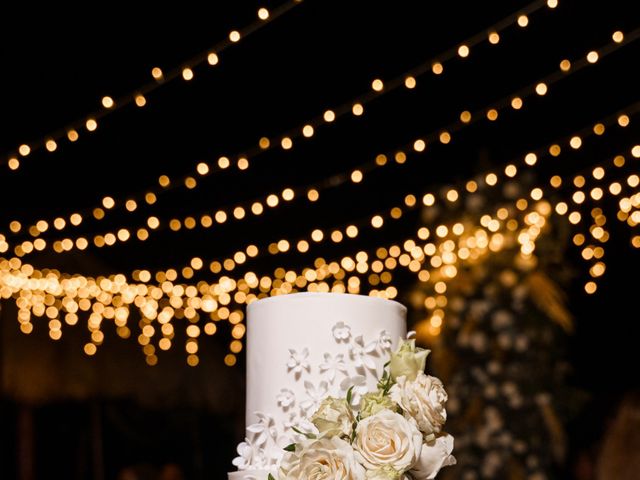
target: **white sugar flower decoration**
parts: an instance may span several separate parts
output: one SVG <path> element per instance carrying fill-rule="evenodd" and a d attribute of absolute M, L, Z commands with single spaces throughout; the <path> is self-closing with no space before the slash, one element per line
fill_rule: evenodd
<path fill-rule="evenodd" d="M 361 336 L 356 337 L 353 344 L 351 345 L 349 354 L 354 365 L 358 368 L 365 366 L 371 370 L 375 370 L 376 366 L 371 354 L 375 351 L 377 345 L 376 341 L 372 342 L 365 346 L 364 340 L 362 334 Z"/>
<path fill-rule="evenodd" d="M 308 414 L 316 411 L 323 399 L 327 396 L 328 390 L 328 384 L 325 380 L 316 385 L 311 382 L 305 380 L 304 386 L 308 398 L 304 401 L 300 403 L 301 408 Z"/>
<path fill-rule="evenodd" d="M 320 372 L 326 375 L 330 382 L 333 382 L 336 376 L 337 372 L 347 373 L 347 367 L 344 360 L 344 357 L 341 353 L 333 357 L 328 353 L 324 353 L 324 362 L 320 364 Z"/>
<path fill-rule="evenodd" d="M 281 389 L 280 393 L 277 396 L 277 404 L 285 411 L 295 404 L 295 394 L 291 390 L 287 389 Z"/>
<path fill-rule="evenodd" d="M 345 378 L 340 385 L 341 390 L 345 392 L 352 388 L 351 395 L 351 403 L 354 407 L 360 404 L 361 397 L 367 393 L 368 389 L 365 376 L 361 375 L 354 375 L 354 376 Z"/>
<path fill-rule="evenodd" d="M 342 321 L 337 323 L 333 326 L 332 331 L 334 338 L 339 342 L 347 342 L 351 335 L 351 328 Z"/>
<path fill-rule="evenodd" d="M 248 469 L 251 465 L 253 460 L 256 453 L 252 445 L 251 445 L 246 441 L 238 444 L 237 449 L 238 456 L 232 460 L 232 464 L 238 468 L 238 470 L 244 470 Z"/>
<path fill-rule="evenodd" d="M 303 370 L 310 371 L 310 364 L 308 359 L 309 351 L 306 347 L 300 352 L 293 349 L 289 349 L 290 355 L 287 365 L 289 371 L 293 371 L 296 376 L 299 377 Z"/>
<path fill-rule="evenodd" d="M 382 330 L 378 338 L 377 343 L 377 347 L 383 352 L 387 352 L 391 350 L 392 344 L 392 340 L 391 336 L 388 331 Z"/>
<path fill-rule="evenodd" d="M 255 412 L 259 419 L 259 421 L 251 425 L 246 428 L 247 432 L 250 433 L 253 441 L 251 443 L 255 446 L 263 446 L 267 441 L 270 438 L 274 440 L 277 438 L 277 430 L 274 419 L 270 415 L 266 415 L 259 412 Z"/>

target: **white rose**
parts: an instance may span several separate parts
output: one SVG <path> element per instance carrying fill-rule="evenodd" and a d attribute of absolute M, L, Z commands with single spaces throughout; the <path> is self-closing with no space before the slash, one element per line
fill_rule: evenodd
<path fill-rule="evenodd" d="M 442 467 L 453 465 L 457 462 L 455 458 L 452 454 L 455 439 L 450 434 L 445 434 L 432 441 L 423 445 L 419 460 L 416 465 L 412 468 L 410 472 L 414 480 L 433 480 Z"/>
<path fill-rule="evenodd" d="M 401 474 L 413 466 L 419 458 L 422 446 L 422 435 L 414 421 L 390 410 L 385 409 L 360 421 L 356 429 L 356 435 L 354 443 L 357 458 L 367 469 L 372 470 L 382 467 L 392 468 Z"/>
<path fill-rule="evenodd" d="M 415 380 L 409 380 L 403 376 L 397 378 L 396 383 L 390 390 L 391 399 L 399 405 L 408 417 L 415 419 L 421 431 L 426 435 L 436 433 L 440 431 L 447 418 L 445 406 L 448 397 L 441 381 L 437 378 L 421 373 L 416 376 Z"/>
<path fill-rule="evenodd" d="M 312 423 L 316 426 L 320 434 L 327 436 L 351 435 L 353 419 L 350 408 L 345 399 L 340 399 L 332 397 L 327 397 L 321 403 L 318 409 L 311 418 Z"/>
<path fill-rule="evenodd" d="M 349 443 L 337 437 L 325 438 L 317 440 L 307 440 L 296 445 L 296 450 L 284 456 L 281 463 L 278 480 L 298 480 L 302 479 L 325 480 L 365 480 L 365 470 L 355 459 L 354 451 Z"/>

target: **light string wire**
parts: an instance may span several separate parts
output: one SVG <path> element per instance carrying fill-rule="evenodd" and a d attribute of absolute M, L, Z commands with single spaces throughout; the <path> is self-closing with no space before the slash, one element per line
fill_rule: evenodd
<path fill-rule="evenodd" d="M 235 166 L 242 172 L 250 168 L 250 160 L 272 147 L 269 137 L 262 137 L 257 146 L 232 156 L 220 156 L 215 163 L 199 162 L 192 173 L 186 175 L 173 182 L 168 175 L 160 175 L 158 179 L 159 188 L 146 189 L 144 194 L 128 195 L 126 199 L 115 199 L 111 196 L 104 197 L 98 205 L 66 215 L 60 215 L 53 219 L 36 221 L 59 225 L 61 230 L 67 227 L 81 225 L 84 216 L 93 214 L 96 220 L 102 220 L 117 206 L 125 206 L 124 212 L 133 212 L 141 205 L 153 205 L 163 193 L 182 187 L 192 190 L 198 188 L 198 178 L 225 171 L 232 165 L 232 159 L 235 158 Z M 441 75 L 444 70 L 443 63 L 458 58 L 465 58 L 468 54 L 461 55 L 459 47 L 452 47 L 414 68 L 394 78 L 386 84 L 378 78 L 372 82 L 371 90 L 334 109 L 329 109 L 300 126 L 289 130 L 281 135 L 280 146 L 283 150 L 289 150 L 295 146 L 294 140 L 311 138 L 320 125 L 330 125 L 350 112 L 357 116 L 361 116 L 365 113 L 364 106 L 384 94 L 395 90 L 403 85 L 410 90 L 416 87 L 416 76 L 420 76 L 431 70 L 436 75 Z M 516 23 L 524 29 L 528 24 L 528 16 L 543 8 L 545 2 L 538 0 L 469 38 L 457 44 L 468 49 L 477 45 L 485 40 L 494 45 L 499 43 L 500 39 L 499 33 Z M 20 232 L 22 224 L 19 220 L 9 222 Z M 38 236 L 38 231 L 33 224 L 29 231 L 32 236 Z M 557 7 L 557 2 L 546 2 L 550 8 Z M 527 19 L 526 24 L 523 23 L 523 17 Z"/>
<path fill-rule="evenodd" d="M 164 73 L 160 67 L 152 67 L 151 74 L 154 80 L 143 85 L 133 91 L 115 99 L 110 96 L 104 96 L 101 100 L 101 108 L 61 128 L 51 132 L 40 139 L 21 144 L 15 151 L 2 156 L 5 160 L 11 172 L 19 169 L 22 159 L 39 150 L 44 150 L 51 153 L 57 150 L 59 145 L 66 139 L 69 143 L 74 143 L 80 139 L 80 131 L 93 132 L 98 128 L 98 121 L 126 106 L 133 104 L 139 107 L 143 107 L 148 103 L 147 95 L 161 87 L 177 79 L 181 78 L 186 81 L 192 80 L 195 68 L 207 62 L 210 66 L 218 65 L 220 61 L 220 54 L 239 41 L 258 31 L 263 27 L 284 15 L 302 2 L 302 0 L 290 0 L 271 11 L 264 7 L 258 8 L 258 19 L 238 30 L 231 30 L 226 38 L 218 42 L 210 48 L 184 62 L 179 66 Z"/>
<path fill-rule="evenodd" d="M 395 161 L 403 164 L 406 160 L 405 150 L 412 149 L 419 153 L 425 151 L 427 144 L 436 141 L 446 144 L 451 141 L 451 134 L 485 118 L 492 122 L 499 118 L 498 110 L 506 108 L 521 109 L 524 105 L 524 99 L 536 95 L 545 96 L 550 86 L 591 65 L 597 63 L 599 59 L 628 44 L 640 37 L 640 28 L 625 36 L 616 36 L 616 31 L 612 37 L 612 42 L 602 47 L 600 58 L 594 59 L 588 57 L 596 50 L 591 50 L 586 56 L 575 61 L 573 67 L 554 72 L 475 112 L 463 111 L 458 121 L 436 130 L 395 151 Z M 380 168 L 390 165 L 385 154 L 378 154 L 374 160 L 365 162 L 353 168 L 350 175 L 342 173 L 308 185 L 294 189 L 285 186 L 280 194 L 273 193 L 236 204 L 235 206 L 223 206 L 212 215 L 202 215 L 200 221 L 202 227 L 209 228 L 216 224 L 224 223 L 233 216 L 237 220 L 249 218 L 250 214 L 257 216 L 269 208 L 273 208 L 297 198 L 305 198 L 310 202 L 317 201 L 320 191 L 340 186 L 352 181 L 357 184 L 362 181 L 364 175 Z M 94 236 L 94 245 L 101 247 L 114 245 L 119 242 L 127 242 L 132 236 L 128 229 L 122 227 L 116 232 L 105 232 Z M 88 247 L 90 243 L 84 236 L 74 239 L 66 238 L 54 241 L 50 245 L 58 254 L 77 248 L 82 250 Z M 136 238 L 143 241 L 148 239 L 153 230 L 162 230 L 160 218 L 152 215 L 147 218 L 146 225 L 137 227 Z M 183 225 L 189 230 L 198 226 L 198 221 L 190 214 L 182 222 L 178 219 L 173 219 L 165 225 L 175 232 Z M 20 256 L 31 251 L 46 248 L 47 243 L 43 239 L 37 242 L 24 241 L 16 253 Z M 42 220 L 28 228 L 31 236 L 38 236 L 49 228 L 49 222 Z M 70 223 L 78 225 L 82 217 L 76 213 L 71 216 Z M 15 221 L 10 224 L 10 230 L 19 232 L 21 224 Z M 67 224 L 61 217 L 53 221 L 56 228 Z M 94 217 L 103 218 L 104 209 L 94 210 Z M 300 195 L 300 190 L 306 190 L 306 197 Z M 114 203 L 107 203 L 106 206 L 112 207 Z"/>

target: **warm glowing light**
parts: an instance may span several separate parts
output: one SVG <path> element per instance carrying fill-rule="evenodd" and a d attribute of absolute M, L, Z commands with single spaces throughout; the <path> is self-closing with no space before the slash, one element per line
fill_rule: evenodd
<path fill-rule="evenodd" d="M 447 192 L 446 196 L 447 200 L 451 202 L 453 202 L 457 201 L 459 196 L 458 192 L 454 189 L 451 189 Z"/>
<path fill-rule="evenodd" d="M 334 121 L 336 117 L 335 113 L 332 110 L 328 110 L 324 112 L 323 117 L 323 118 L 325 122 L 329 123 Z"/>
<path fill-rule="evenodd" d="M 104 96 L 101 102 L 104 108 L 110 109 L 110 108 L 114 107 L 115 103 L 112 97 L 108 96 Z"/>
<path fill-rule="evenodd" d="M 525 27 L 529 24 L 529 20 L 527 16 L 523 14 L 518 17 L 517 22 L 519 26 L 524 28 Z"/>
<path fill-rule="evenodd" d="M 497 120 L 498 116 L 498 111 L 495 109 L 489 109 L 486 115 L 488 120 L 493 121 Z"/>
<path fill-rule="evenodd" d="M 464 123 L 468 123 L 470 122 L 472 117 L 471 112 L 464 110 L 466 111 L 461 112 L 459 119 Z"/>
<path fill-rule="evenodd" d="M 444 131 L 439 134 L 439 140 L 442 144 L 446 144 L 450 143 L 451 139 L 451 136 L 449 132 L 445 131 Z"/>
<path fill-rule="evenodd" d="M 620 43 L 624 40 L 624 36 L 623 32 L 619 31 L 617 31 L 612 34 L 612 38 L 615 43 Z"/>
<path fill-rule="evenodd" d="M 466 45 L 460 45 L 458 49 L 458 55 L 463 58 L 465 58 L 469 56 L 470 50 L 468 46 Z"/>
<path fill-rule="evenodd" d="M 560 62 L 560 67 L 561 71 L 565 72 L 569 71 L 571 67 L 571 62 L 567 59 L 565 59 Z"/>
<path fill-rule="evenodd" d="M 363 179 L 363 175 L 362 171 L 358 170 L 354 170 L 351 174 L 351 181 L 354 183 L 360 183 Z"/>
<path fill-rule="evenodd" d="M 436 62 L 432 64 L 432 72 L 437 75 L 438 75 L 442 74 L 444 70 L 443 66 L 440 62 Z"/>
<path fill-rule="evenodd" d="M 283 137 L 281 141 L 281 147 L 285 150 L 291 149 L 293 145 L 292 139 L 289 137 Z"/>
<path fill-rule="evenodd" d="M 162 70 L 158 67 L 154 67 L 151 72 L 152 75 L 154 79 L 159 80 L 160 80 L 163 78 L 163 74 Z"/>
<path fill-rule="evenodd" d="M 309 125 L 305 125 L 302 130 L 303 135 L 304 137 L 309 138 L 313 136 L 314 134 L 314 130 L 313 126 Z"/>
<path fill-rule="evenodd" d="M 535 90 L 538 95 L 543 96 L 548 92 L 548 88 L 546 84 L 542 82 L 536 85 Z"/>
<path fill-rule="evenodd" d="M 505 167 L 505 175 L 511 178 L 513 178 L 517 173 L 517 167 L 514 165 L 510 164 Z"/>
<path fill-rule="evenodd" d="M 375 79 L 372 83 L 372 89 L 377 92 L 383 91 L 384 85 L 383 81 L 379 79 Z"/>
<path fill-rule="evenodd" d="M 560 155 L 561 153 L 561 148 L 559 145 L 555 144 L 554 144 L 549 147 L 549 153 L 554 157 L 556 157 Z"/>
<path fill-rule="evenodd" d="M 579 149 L 582 145 L 582 139 L 578 136 L 573 136 L 570 140 L 569 145 L 574 149 Z"/>
<path fill-rule="evenodd" d="M 236 30 L 229 32 L 229 38 L 231 42 L 235 42 L 234 43 L 239 41 L 241 37 L 240 32 L 239 32 Z"/>
<path fill-rule="evenodd" d="M 219 59 L 218 55 L 214 52 L 210 52 L 207 56 L 207 61 L 209 65 L 213 66 L 218 64 L 219 63 Z"/>
<path fill-rule="evenodd" d="M 88 131 L 95 131 L 97 128 L 97 121 L 95 120 L 96 119 L 90 118 L 86 120 L 85 126 Z"/>
<path fill-rule="evenodd" d="M 56 150 L 57 148 L 57 143 L 52 139 L 48 139 L 45 144 L 45 147 L 47 151 L 52 152 Z"/>
<path fill-rule="evenodd" d="M 383 218 L 379 215 L 375 215 L 371 220 L 371 224 L 374 228 L 378 228 L 382 227 L 384 222 Z"/>
<path fill-rule="evenodd" d="M 352 107 L 352 111 L 353 115 L 357 116 L 361 116 L 364 112 L 364 108 L 362 104 L 359 103 L 355 103 Z"/>
<path fill-rule="evenodd" d="M 426 147 L 426 143 L 424 140 L 420 139 L 419 139 L 414 142 L 413 147 L 416 152 L 422 152 L 424 151 Z"/>
<path fill-rule="evenodd" d="M 590 281 L 586 283 L 584 288 L 587 294 L 593 294 L 595 293 L 597 289 L 597 285 L 595 282 L 591 281 Z"/>
<path fill-rule="evenodd" d="M 228 158 L 224 156 L 218 158 L 218 167 L 221 169 L 225 169 L 229 167 L 230 166 L 230 162 L 229 158 Z"/>
<path fill-rule="evenodd" d="M 182 71 L 182 76 L 185 81 L 189 81 L 193 79 L 194 75 L 194 73 L 192 69 L 188 67 L 184 67 Z"/>
<path fill-rule="evenodd" d="M 290 188 L 285 188 L 282 193 L 282 198 L 286 201 L 292 201 L 295 195 L 294 190 Z"/>
<path fill-rule="evenodd" d="M 307 198 L 312 202 L 314 202 L 318 200 L 319 198 L 319 192 L 315 189 L 311 188 L 307 193 Z"/>
<path fill-rule="evenodd" d="M 416 86 L 416 80 L 413 76 L 409 76 L 405 78 L 405 80 L 404 84 L 406 88 L 411 89 L 415 88 Z"/>
<path fill-rule="evenodd" d="M 536 164 L 537 162 L 537 156 L 535 153 L 531 152 L 525 155 L 525 163 L 528 165 L 532 166 Z"/>
<path fill-rule="evenodd" d="M 522 108 L 523 104 L 523 102 L 521 98 L 519 97 L 514 97 L 511 101 L 511 106 L 513 109 L 518 110 Z"/>
<path fill-rule="evenodd" d="M 258 18 L 262 20 L 265 20 L 269 18 L 269 10 L 263 7 L 258 10 Z"/>
<path fill-rule="evenodd" d="M 636 145 L 631 149 L 631 153 L 634 158 L 640 158 L 640 145 Z M 616 166 L 618 166 L 617 163 Z M 624 163 L 623 161 L 622 163 Z"/>
<path fill-rule="evenodd" d="M 558 5 L 558 0 L 547 0 L 547 6 L 552 9 L 556 8 Z"/>
<path fill-rule="evenodd" d="M 597 62 L 599 58 L 599 54 L 595 51 L 590 51 L 587 55 L 587 61 L 592 64 Z"/>
<path fill-rule="evenodd" d="M 114 207 L 115 206 L 115 202 L 113 198 L 108 196 L 107 196 L 102 199 L 102 204 L 106 209 L 110 209 Z"/>
<path fill-rule="evenodd" d="M 424 195 L 422 201 L 425 206 L 430 206 L 434 205 L 435 201 L 435 197 L 433 194 L 429 193 L 428 193 Z"/>
<path fill-rule="evenodd" d="M 600 123 L 598 123 L 593 127 L 593 131 L 596 135 L 600 135 L 604 134 L 605 130 L 605 128 L 604 124 Z"/>
<path fill-rule="evenodd" d="M 500 39 L 500 35 L 496 32 L 491 32 L 488 36 L 488 41 L 493 45 L 495 45 L 499 43 Z"/>
<path fill-rule="evenodd" d="M 19 168 L 20 164 L 19 160 L 17 158 L 13 157 L 8 160 L 8 167 L 12 170 L 16 170 Z"/>

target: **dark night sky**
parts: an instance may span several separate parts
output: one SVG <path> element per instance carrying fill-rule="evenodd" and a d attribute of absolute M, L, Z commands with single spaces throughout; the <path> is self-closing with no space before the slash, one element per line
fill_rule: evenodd
<path fill-rule="evenodd" d="M 126 107 L 108 116 L 95 132 L 73 145 L 64 142 L 55 153 L 33 152 L 17 172 L 8 172 L 3 154 L 0 178 L 0 232 L 16 217 L 25 223 L 94 206 L 104 195 L 127 196 L 156 184 L 159 174 L 185 175 L 196 162 L 252 149 L 262 135 L 276 138 L 321 112 L 367 91 L 373 78 L 390 79 L 444 51 L 522 7 L 528 2 L 309 1 L 221 55 L 220 66 L 197 68 L 193 82 L 175 81 L 150 94 L 146 108 Z M 638 26 L 628 2 L 589 2 L 561 0 L 558 9 L 534 14 L 527 29 L 509 28 L 498 47 L 481 46 L 464 61 L 454 60 L 442 76 L 424 75 L 414 91 L 398 90 L 372 102 L 361 119 L 350 117 L 317 131 L 315 138 L 287 152 L 270 151 L 256 158 L 249 173 L 231 172 L 203 179 L 197 191 L 176 190 L 162 197 L 158 204 L 135 215 L 116 213 L 104 224 L 87 222 L 79 231 L 86 233 L 138 223 L 150 213 L 161 216 L 199 214 L 289 186 L 304 185 L 348 170 L 379 153 L 391 151 L 422 134 L 436 131 L 456 118 L 461 110 L 481 108 L 555 70 L 562 58 L 573 58 L 609 41 L 613 30 L 631 31 Z M 173 68 L 225 36 L 230 27 L 251 23 L 260 4 L 249 2 L 180 3 L 165 7 L 149 2 L 123 6 L 105 2 L 80 6 L 40 6 L 24 1 L 19 10 L 3 15 L 0 46 L 4 68 L 0 98 L 4 118 L 0 154 L 7 153 L 97 109 L 102 95 L 120 96 L 149 81 L 151 67 Z M 162 232 L 143 244 L 135 241 L 109 249 L 90 248 L 85 254 L 27 256 L 32 263 L 90 274 L 128 272 L 140 267 L 163 268 L 186 263 L 193 255 L 216 259 L 234 251 L 236 244 L 301 235 L 316 225 L 330 226 L 369 216 L 409 192 L 464 179 L 504 163 L 638 101 L 638 44 L 631 44 L 598 64 L 559 83 L 543 98 L 532 99 L 521 112 L 511 112 L 493 125 L 482 121 L 456 136 L 452 144 L 398 168 L 374 175 L 365 185 L 334 189 L 314 207 L 294 203 L 261 218 L 204 231 Z M 636 295 L 640 255 L 629 246 L 629 229 L 616 226 L 609 250 L 608 270 L 599 294 L 588 298 L 581 293 L 586 271 L 576 250 L 568 260 L 579 274 L 570 290 L 570 304 L 579 324 L 572 349 L 578 383 L 600 392 L 622 387 L 609 373 L 632 361 L 638 331 Z M 575 170 L 608 157 L 632 141 L 637 131 L 634 120 L 628 129 L 564 159 L 560 169 Z M 379 237 L 365 235 L 355 248 L 350 244 L 313 251 L 330 258 L 380 242 Z M 416 228 L 417 215 L 409 215 L 396 228 L 384 230 L 384 243 L 400 239 Z M 296 267 L 312 256 L 288 255 L 277 260 Z M 256 271 L 269 271 L 275 265 L 269 260 L 255 262 Z"/>

